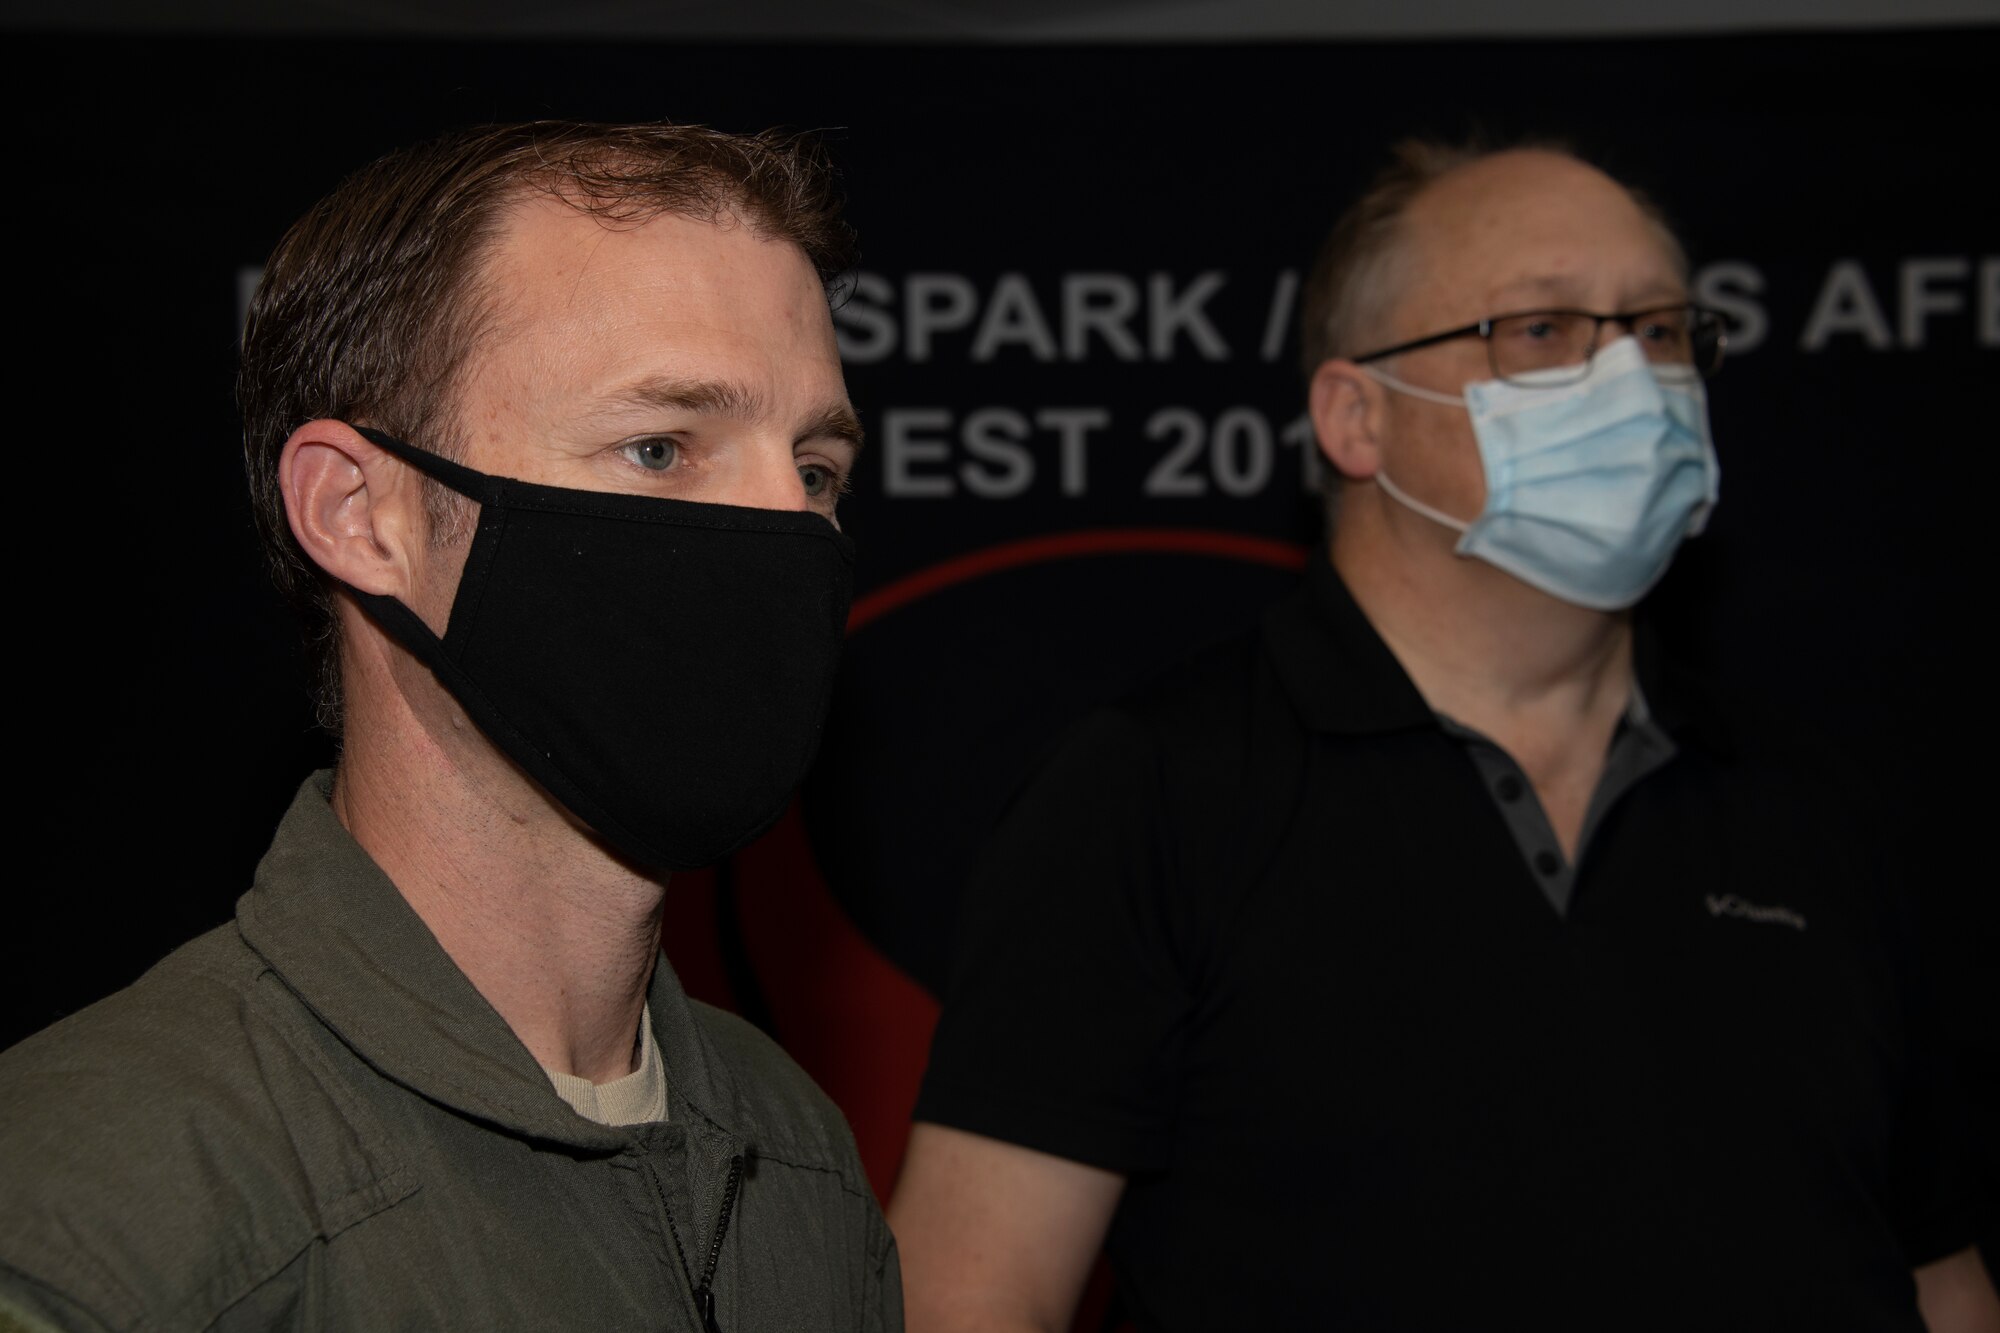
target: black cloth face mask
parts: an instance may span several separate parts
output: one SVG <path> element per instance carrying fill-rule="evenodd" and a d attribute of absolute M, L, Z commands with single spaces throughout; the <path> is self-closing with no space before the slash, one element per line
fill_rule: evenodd
<path fill-rule="evenodd" d="M 814 756 L 830 697 L 851 596 L 853 545 L 826 518 L 812 514 L 550 487 L 480 473 L 372 429 L 356 428 L 370 441 L 480 505 L 479 518 L 442 640 L 395 598 L 350 590 L 375 623 L 432 670 L 487 738 L 626 859 L 653 870 L 687 869 L 720 861 L 774 824 Z"/>

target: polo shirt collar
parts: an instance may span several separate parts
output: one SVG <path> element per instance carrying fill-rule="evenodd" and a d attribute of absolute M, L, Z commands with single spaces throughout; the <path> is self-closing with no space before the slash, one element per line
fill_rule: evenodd
<path fill-rule="evenodd" d="M 329 805 L 333 774 L 322 770 L 303 783 L 237 909 L 237 926 L 246 943 L 328 1028 L 380 1073 L 430 1099 L 522 1135 L 606 1152 L 630 1147 L 640 1127 L 602 1127 L 578 1115 L 559 1098 L 527 1048 L 461 971 L 392 883 L 341 824 Z M 726 1133 L 753 1139 L 756 1129 L 745 1098 L 700 1031 L 678 981 L 663 955 L 656 961 L 647 1004 L 674 1102 L 685 1102 Z"/>
<path fill-rule="evenodd" d="M 1345 734 L 1381 733 L 1437 726 L 1436 717 L 1401 665 L 1362 612 L 1331 563 L 1330 553 L 1323 543 L 1309 560 L 1305 585 L 1265 614 L 1264 634 L 1274 665 L 1297 714 L 1308 730 Z"/>

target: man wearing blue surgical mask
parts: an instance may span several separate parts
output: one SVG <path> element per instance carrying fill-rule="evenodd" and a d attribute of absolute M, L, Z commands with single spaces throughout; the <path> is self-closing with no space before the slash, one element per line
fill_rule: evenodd
<path fill-rule="evenodd" d="M 1392 247 L 1329 251 L 1316 275 L 1310 405 L 1322 451 L 1341 479 L 1330 506 L 1333 568 L 1432 710 L 1480 734 L 1519 765 L 1524 809 L 1539 804 L 1550 826 L 1535 849 L 1556 851 L 1563 866 L 1537 874 L 1560 911 L 1593 796 L 1603 782 L 1621 720 L 1646 721 L 1634 676 L 1631 607 L 1663 574 L 1682 536 L 1699 530 L 1718 494 L 1719 468 L 1709 436 L 1700 378 L 1718 368 L 1724 345 L 1717 315 L 1688 302 L 1684 255 L 1658 217 L 1626 189 L 1567 154 L 1525 151 L 1490 156 L 1442 173 L 1380 231 Z"/>
<path fill-rule="evenodd" d="M 1690 301 L 1682 250 L 1646 200 L 1564 151 L 1410 145 L 1336 226 L 1307 285 L 1303 328 L 1311 417 L 1337 480 L 1327 552 L 1252 636 L 1207 654 L 1138 698 L 1093 717 L 1012 808 L 967 891 L 959 954 L 890 1220 L 902 1248 L 911 1329 L 1064 1329 L 1099 1246 L 1109 1249 L 1120 1301 L 1140 1329 L 1985 1329 L 2000 1321 L 2000 1303 L 1971 1243 L 1983 1219 L 1894 895 L 1864 812 L 1805 745 L 1670 672 L 1631 612 L 1721 495 L 1702 387 L 1724 352 L 1720 319 Z"/>

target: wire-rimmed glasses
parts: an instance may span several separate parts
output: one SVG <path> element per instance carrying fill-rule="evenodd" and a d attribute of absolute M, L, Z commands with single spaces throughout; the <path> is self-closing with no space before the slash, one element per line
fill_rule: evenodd
<path fill-rule="evenodd" d="M 1363 364 L 1459 338 L 1477 336 L 1485 341 L 1494 378 L 1533 387 L 1553 387 L 1584 379 L 1607 322 L 1621 325 L 1634 337 L 1647 360 L 1659 371 L 1678 371 L 1692 378 L 1713 376 L 1721 366 L 1726 340 L 1726 319 L 1720 312 L 1691 302 L 1606 314 L 1570 309 L 1535 310 L 1495 316 L 1466 326 L 1416 339 L 1352 359 Z"/>

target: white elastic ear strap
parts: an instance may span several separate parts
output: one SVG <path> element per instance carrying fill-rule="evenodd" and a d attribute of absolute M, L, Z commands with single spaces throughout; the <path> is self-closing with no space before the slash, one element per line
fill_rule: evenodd
<path fill-rule="evenodd" d="M 1385 470 L 1379 469 L 1374 478 L 1390 496 L 1412 511 L 1452 530 L 1462 533 L 1469 531 L 1470 525 L 1420 501 L 1407 494 L 1391 480 Z M 1464 398 L 1409 384 L 1374 366 L 1359 366 L 1363 372 L 1397 392 L 1448 406 L 1466 407 Z"/>
<path fill-rule="evenodd" d="M 1466 407 L 1466 401 L 1462 396 L 1447 394 L 1407 383 L 1388 373 L 1371 366 L 1359 366 L 1362 372 L 1395 391 L 1414 397 L 1448 406 Z"/>
<path fill-rule="evenodd" d="M 1393 483 L 1385 471 L 1378 469 L 1373 479 L 1390 495 L 1400 503 L 1418 514 L 1452 530 L 1462 533 L 1469 531 L 1470 525 L 1409 496 Z"/>

